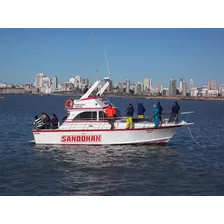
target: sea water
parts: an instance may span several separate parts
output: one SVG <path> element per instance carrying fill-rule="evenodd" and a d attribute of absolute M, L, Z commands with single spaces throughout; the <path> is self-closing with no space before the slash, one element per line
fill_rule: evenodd
<path fill-rule="evenodd" d="M 193 140 L 186 126 L 181 128 L 166 146 L 133 146 L 129 145 L 111 146 L 40 146 L 28 142 L 33 139 L 32 132 L 34 116 L 46 111 L 50 115 L 54 112 L 61 119 L 65 114 L 64 102 L 69 98 L 65 96 L 5 95 L 4 99 L 0 100 L 0 195 L 224 195 L 224 101 L 198 101 L 178 100 L 182 111 L 196 111 L 187 120 L 196 123 L 189 128 L 195 140 Z M 141 102 L 146 108 L 146 113 L 149 118 L 152 114 L 153 104 L 159 101 L 154 99 L 109 98 L 114 105 L 119 107 L 120 111 L 124 112 L 129 103 L 133 104 L 136 113 L 137 103 Z M 160 99 L 165 112 L 170 112 L 174 101 Z"/>

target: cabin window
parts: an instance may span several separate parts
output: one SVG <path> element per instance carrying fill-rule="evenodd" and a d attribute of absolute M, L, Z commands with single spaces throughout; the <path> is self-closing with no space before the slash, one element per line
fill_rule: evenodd
<path fill-rule="evenodd" d="M 99 120 L 104 120 L 106 117 L 105 113 L 103 112 L 105 111 L 99 111 Z"/>
<path fill-rule="evenodd" d="M 96 120 L 97 118 L 97 112 L 95 111 L 91 112 L 83 112 L 77 115 L 73 120 Z"/>

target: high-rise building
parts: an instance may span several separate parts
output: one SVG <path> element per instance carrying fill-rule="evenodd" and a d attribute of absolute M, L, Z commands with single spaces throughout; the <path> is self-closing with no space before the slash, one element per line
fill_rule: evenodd
<path fill-rule="evenodd" d="M 194 88 L 193 79 L 190 79 L 190 90 Z"/>
<path fill-rule="evenodd" d="M 222 85 L 224 84 L 220 85 L 220 92 L 219 92 L 221 97 L 224 97 L 224 85 Z"/>
<path fill-rule="evenodd" d="M 111 92 L 113 88 L 112 84 L 112 80 L 108 77 L 104 77 L 105 84 L 108 80 L 109 84 L 108 88 L 107 86 L 106 92 Z"/>
<path fill-rule="evenodd" d="M 176 96 L 176 80 L 172 79 L 171 79 L 169 83 L 169 95 L 172 96 Z"/>
<path fill-rule="evenodd" d="M 152 87 L 152 82 L 150 78 L 145 78 L 144 81 L 143 87 L 144 85 L 143 89 L 144 87 L 144 92 L 146 92 L 150 91 L 150 90 Z"/>
<path fill-rule="evenodd" d="M 208 89 L 211 90 L 216 90 L 216 81 L 215 80 L 211 80 L 209 81 L 208 82 Z"/>
<path fill-rule="evenodd" d="M 58 77 L 56 76 L 55 75 L 52 79 L 52 90 L 53 92 L 57 89 L 58 85 Z"/>
<path fill-rule="evenodd" d="M 75 83 L 74 84 L 76 88 L 80 88 L 81 90 L 81 79 L 82 79 L 80 75 L 76 75 L 75 78 Z"/>
<path fill-rule="evenodd" d="M 51 79 L 48 77 L 43 77 L 42 82 L 42 87 L 48 87 L 48 89 L 51 85 Z"/>
<path fill-rule="evenodd" d="M 182 96 L 186 96 L 187 94 L 187 85 L 184 81 L 182 89 Z"/>
<path fill-rule="evenodd" d="M 72 77 L 72 78 L 69 79 L 69 82 L 75 85 L 75 83 L 76 79 Z"/>
<path fill-rule="evenodd" d="M 135 93 L 140 94 L 138 93 L 142 93 L 144 88 L 144 84 L 140 82 L 138 82 L 135 87 Z"/>
<path fill-rule="evenodd" d="M 36 75 L 35 78 L 35 84 L 34 85 L 39 88 L 42 88 L 43 86 L 43 78 L 47 76 L 42 73 L 40 73 Z"/>
<path fill-rule="evenodd" d="M 164 88 L 163 84 L 161 84 L 161 88 L 160 92 L 161 94 Z"/>
<path fill-rule="evenodd" d="M 130 80 L 126 80 L 126 93 L 130 93 Z"/>
<path fill-rule="evenodd" d="M 82 83 L 85 87 L 85 85 L 89 86 L 89 79 L 88 78 L 84 78 L 82 79 Z"/>
<path fill-rule="evenodd" d="M 161 84 L 157 84 L 156 86 L 156 90 L 160 92 L 161 93 L 163 89 L 163 85 Z"/>
<path fill-rule="evenodd" d="M 183 85 L 183 79 L 181 78 L 179 83 L 179 87 L 180 91 L 182 91 Z"/>

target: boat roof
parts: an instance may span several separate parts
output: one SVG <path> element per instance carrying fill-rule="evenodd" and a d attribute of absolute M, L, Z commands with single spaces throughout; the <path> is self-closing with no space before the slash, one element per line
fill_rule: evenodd
<path fill-rule="evenodd" d="M 68 109 L 68 111 L 73 111 L 77 109 L 92 110 L 101 110 L 105 109 L 108 105 L 112 105 L 112 103 L 107 99 L 101 96 L 109 85 L 109 82 L 106 82 L 99 90 L 96 94 L 93 94 L 93 91 L 100 85 L 101 81 L 99 80 L 95 82 L 87 92 L 83 94 L 83 96 L 79 99 L 73 100 L 74 104 L 72 108 Z"/>

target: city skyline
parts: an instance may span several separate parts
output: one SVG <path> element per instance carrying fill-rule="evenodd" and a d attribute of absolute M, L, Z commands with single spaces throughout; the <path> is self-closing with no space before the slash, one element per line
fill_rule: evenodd
<path fill-rule="evenodd" d="M 135 81 L 129 79 L 123 80 L 122 79 L 117 81 L 116 84 L 109 76 L 100 79 L 98 79 L 102 81 L 106 79 L 113 81 L 113 85 L 118 85 L 121 83 L 127 83 L 127 80 L 130 84 L 134 85 L 139 83 L 143 85 L 144 87 L 144 92 L 145 90 L 145 86 L 148 90 L 151 89 L 158 89 L 158 86 L 167 89 L 172 89 L 170 85 L 172 80 L 176 82 L 176 84 L 174 84 L 175 88 L 180 89 L 178 90 L 182 91 L 182 85 L 187 85 L 188 89 L 188 90 L 194 88 L 199 88 L 205 86 L 212 90 L 216 89 L 216 87 L 224 85 L 223 83 L 217 83 L 216 80 L 207 80 L 207 83 L 205 83 L 199 86 L 194 86 L 194 81 L 191 77 L 190 80 L 184 80 L 183 78 L 166 80 L 169 84 L 167 86 L 160 83 L 155 83 L 153 79 L 149 77 L 142 78 L 144 79 L 137 82 L 133 82 Z M 30 80 L 20 84 L 21 83 L 12 83 L 0 82 L 0 87 L 5 86 L 9 86 L 13 85 L 18 86 L 22 86 L 27 84 L 30 85 L 38 86 L 37 82 L 36 77 L 40 76 L 44 77 L 43 82 L 47 83 L 47 86 L 55 85 L 55 83 L 57 83 L 56 85 L 63 85 L 67 83 L 72 83 L 74 84 L 77 77 L 80 77 L 78 82 L 84 84 L 85 87 L 86 83 L 90 87 L 96 80 L 92 82 L 89 81 L 89 77 L 84 77 L 79 74 L 77 74 L 69 78 L 63 82 L 59 82 L 60 77 L 56 76 L 51 76 L 51 77 L 47 74 L 42 73 L 38 73 L 32 78 L 34 78 L 31 82 Z M 56 81 L 54 80 L 56 77 Z"/>
<path fill-rule="evenodd" d="M 208 80 L 214 79 L 219 83 L 223 83 L 223 76 L 224 66 L 222 62 L 224 58 L 224 29 L 149 29 L 0 29 L 0 47 L 1 49 L 0 58 L 3 63 L 0 69 L 0 82 L 13 83 L 22 83 L 31 81 L 34 75 L 41 71 L 51 76 L 55 76 L 59 77 L 59 82 L 64 82 L 77 74 L 88 77 L 92 83 L 97 79 L 101 79 L 108 75 L 108 68 L 109 67 L 111 75 L 110 76 L 114 82 L 128 79 L 134 82 L 138 82 L 142 80 L 146 77 L 150 77 L 155 85 L 158 83 L 168 87 L 170 79 L 179 80 L 181 78 L 188 82 L 193 77 L 195 86 L 207 84 Z M 108 67 L 106 62 L 104 52 L 105 48 L 107 53 Z"/>
<path fill-rule="evenodd" d="M 189 86 L 182 78 L 178 81 L 173 79 L 169 80 L 169 88 L 164 88 L 163 84 L 157 84 L 153 87 L 152 83 L 152 79 L 146 77 L 142 82 L 132 83 L 128 80 L 113 84 L 113 80 L 108 77 L 104 77 L 101 83 L 100 87 L 102 87 L 102 82 L 110 82 L 106 89 L 106 92 L 112 94 L 126 94 L 137 95 L 160 96 L 169 96 L 174 97 L 178 96 L 187 97 L 208 97 L 217 98 L 224 97 L 224 84 L 216 83 L 216 80 L 209 80 L 207 85 L 203 85 L 199 87 L 194 87 L 194 80 L 190 79 Z M 74 94 L 81 93 L 85 91 L 94 83 L 89 83 L 89 79 L 85 77 L 82 77 L 79 75 L 72 77 L 67 81 L 63 83 L 59 84 L 57 76 L 49 77 L 46 74 L 40 73 L 36 74 L 34 83 L 25 83 L 22 85 L 13 85 L 0 83 L 0 92 L 4 94 L 58 94 L 62 94 L 67 93 Z"/>

